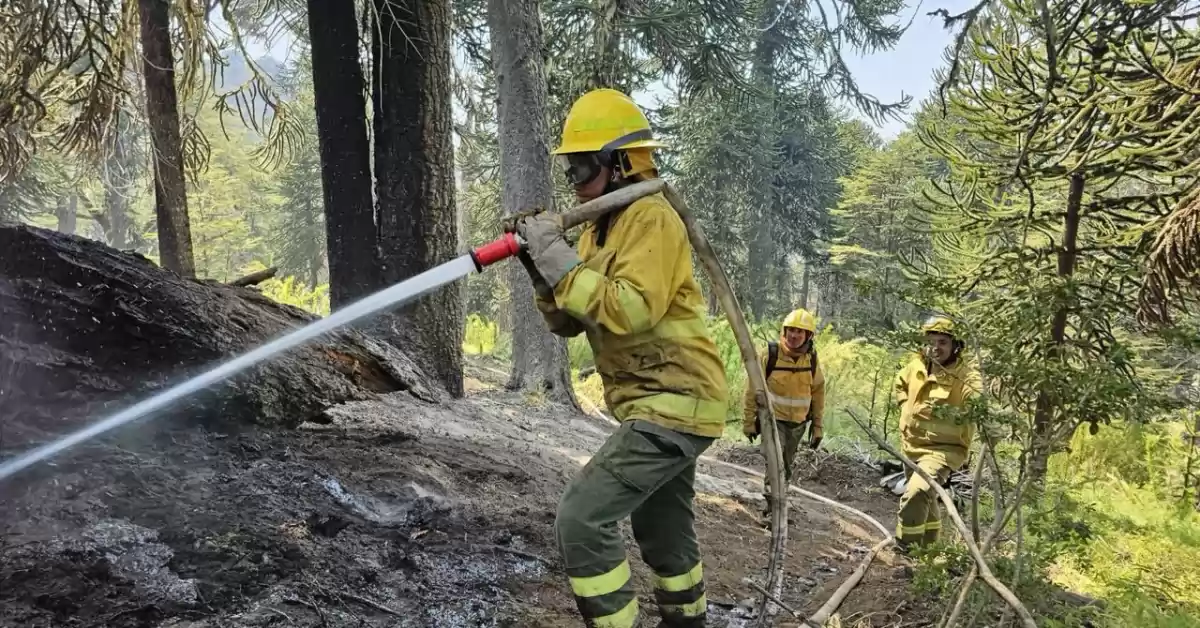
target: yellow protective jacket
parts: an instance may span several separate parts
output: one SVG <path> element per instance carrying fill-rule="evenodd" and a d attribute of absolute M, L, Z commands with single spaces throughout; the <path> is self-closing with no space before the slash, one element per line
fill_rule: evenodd
<path fill-rule="evenodd" d="M 582 263 L 570 271 L 554 289 L 554 302 L 537 298 L 537 305 L 554 333 L 569 337 L 586 331 L 604 387 L 607 407 L 620 420 L 643 419 L 680 432 L 715 438 L 722 434 L 728 406 L 728 392 L 723 366 L 706 326 L 706 304 L 693 274 L 692 251 L 683 222 L 660 193 L 641 199 L 611 215 L 603 247 L 597 243 L 597 224 L 588 224 L 581 234 L 577 251 Z"/>
<path fill-rule="evenodd" d="M 813 422 L 812 435 L 819 438 L 823 433 L 823 414 L 825 402 L 825 378 L 818 359 L 814 370 L 811 353 L 806 350 L 795 356 L 789 355 L 781 341 L 776 365 L 766 382 L 776 420 L 797 423 L 802 423 L 811 418 Z M 744 397 L 744 433 L 758 433 L 754 428 L 756 409 L 754 390 L 748 383 Z M 760 365 L 765 372 L 769 353 L 762 351 Z"/>
<path fill-rule="evenodd" d="M 901 407 L 900 428 L 902 445 L 906 457 L 915 458 L 933 453 L 944 454 L 950 467 L 957 470 L 965 463 L 975 431 L 974 424 L 956 421 L 937 410 L 943 406 L 963 408 L 969 399 L 979 394 L 981 389 L 981 379 L 977 370 L 960 354 L 957 360 L 947 368 L 921 356 L 915 356 L 898 374 L 895 381 L 895 396 Z"/>

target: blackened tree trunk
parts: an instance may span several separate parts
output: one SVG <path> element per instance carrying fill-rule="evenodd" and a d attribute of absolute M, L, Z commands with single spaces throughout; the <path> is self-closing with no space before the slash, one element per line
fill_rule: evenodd
<path fill-rule="evenodd" d="M 378 228 L 382 281 L 387 284 L 395 283 L 456 257 L 458 240 L 455 204 L 451 98 L 450 11 L 448 0 L 373 0 L 376 23 L 372 29 L 374 138 Z M 444 384 L 451 395 L 462 396 L 462 300 L 460 291 L 450 287 L 428 295 L 390 319 L 391 329 L 415 357 Z"/>
<path fill-rule="evenodd" d="M 498 85 L 498 136 L 503 209 L 507 214 L 538 207 L 549 210 L 553 207 L 552 173 L 549 153 L 546 110 L 547 90 L 544 68 L 542 31 L 537 0 L 489 0 L 489 29 L 491 37 L 492 62 Z M 549 332 L 534 304 L 532 285 L 523 266 L 509 263 L 509 277 L 512 294 L 512 374 L 508 385 L 510 389 L 543 389 L 559 401 L 576 403 L 570 379 L 566 343 Z"/>
<path fill-rule="evenodd" d="M 358 31 L 354 3 L 341 0 L 307 0 L 308 8 L 315 104 L 321 167 L 329 273 L 331 308 L 336 309 L 370 293 L 378 285 L 376 231 L 371 186 L 370 159 L 364 92 L 366 85 L 360 63 Z"/>
<path fill-rule="evenodd" d="M 170 25 L 169 0 L 138 0 L 140 16 L 141 38 L 144 58 L 143 71 L 145 81 L 147 115 L 152 137 L 155 190 L 155 201 L 160 262 L 162 266 L 184 277 L 194 277 L 195 273 L 183 165 L 183 153 L 177 97 Z"/>

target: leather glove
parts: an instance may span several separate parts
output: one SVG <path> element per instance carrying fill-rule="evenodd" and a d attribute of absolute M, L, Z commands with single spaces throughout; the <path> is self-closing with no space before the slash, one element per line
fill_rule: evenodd
<path fill-rule="evenodd" d="M 531 279 L 534 290 L 538 297 L 545 301 L 554 302 L 554 294 L 553 290 L 537 270 L 531 258 L 527 252 L 523 250 L 516 256 Z"/>
<path fill-rule="evenodd" d="M 811 449 L 817 449 L 822 441 L 823 429 L 814 423 L 810 426 L 810 436 L 809 445 Z"/>
<path fill-rule="evenodd" d="M 551 289 L 555 288 L 558 284 L 580 261 L 574 249 L 566 242 L 560 216 L 548 213 L 541 213 L 521 220 L 517 225 L 517 232 L 526 242 L 526 249 L 535 269 Z"/>

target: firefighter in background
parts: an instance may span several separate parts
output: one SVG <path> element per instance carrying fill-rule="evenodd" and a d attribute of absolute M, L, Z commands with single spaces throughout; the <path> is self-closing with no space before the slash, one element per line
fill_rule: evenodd
<path fill-rule="evenodd" d="M 567 337 L 586 332 L 604 386 L 606 405 L 622 423 L 568 486 L 560 502 L 555 524 L 557 539 L 577 605 L 588 627 L 631 628 L 638 622 L 639 610 L 618 522 L 628 517 L 644 561 L 655 572 L 654 590 L 663 627 L 698 628 L 705 625 L 706 605 L 702 563 L 694 525 L 693 501 L 697 458 L 723 433 L 728 394 L 723 365 L 705 324 L 706 305 L 693 273 L 691 247 L 682 220 L 660 193 L 641 199 L 584 227 L 576 251 L 567 243 L 558 215 L 543 213 L 522 219 L 515 227 L 527 242 L 527 255 L 520 256 L 534 283 L 537 304 L 552 332 Z M 554 152 L 581 203 L 631 183 L 658 177 L 651 151 L 664 145 L 655 140 L 646 117 L 628 96 L 612 89 L 599 89 L 579 97 L 565 121 L 561 144 Z"/>
<path fill-rule="evenodd" d="M 926 350 L 912 359 L 899 373 L 895 381 L 895 396 L 901 408 L 900 431 L 903 453 L 939 483 L 944 484 L 951 473 L 961 468 L 967 460 L 975 429 L 973 424 L 959 420 L 940 410 L 946 407 L 961 408 L 981 391 L 981 379 L 977 370 L 966 359 L 963 343 L 952 320 L 936 315 L 922 325 L 926 341 Z M 906 469 L 907 487 L 901 499 L 896 534 L 901 550 L 937 541 L 941 529 L 940 510 L 936 493 L 921 477 Z"/>
<path fill-rule="evenodd" d="M 796 309 L 784 319 L 779 341 L 770 343 L 761 361 L 780 439 L 782 449 L 785 480 L 790 483 L 793 465 L 799 447 L 806 435 L 810 447 L 816 449 L 822 441 L 825 380 L 814 346 L 816 323 L 814 315 L 804 309 Z M 743 433 L 753 442 L 761 432 L 757 417 L 754 388 L 747 385 L 744 398 Z M 767 504 L 763 522 L 769 521 L 771 513 L 770 487 L 769 476 L 764 481 L 764 494 Z"/>

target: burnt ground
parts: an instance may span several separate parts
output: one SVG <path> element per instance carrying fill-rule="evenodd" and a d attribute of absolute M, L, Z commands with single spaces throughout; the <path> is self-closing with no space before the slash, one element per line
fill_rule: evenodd
<path fill-rule="evenodd" d="M 554 509 L 565 484 L 612 428 L 605 422 L 497 389 L 490 371 L 472 368 L 467 399 L 444 403 L 426 402 L 404 393 L 339 405 L 298 429 L 145 424 L 0 484 L 0 626 L 155 628 L 406 626 L 580 626 L 553 542 Z M 743 578 L 762 580 L 769 536 L 757 523 L 761 504 L 759 479 L 706 461 L 698 481 L 698 527 L 705 558 L 711 627 L 746 626 L 754 594 Z M 853 517 L 794 497 L 784 600 L 797 609 L 813 612 L 854 568 L 879 534 Z M 896 501 L 876 486 L 877 472 L 860 463 L 821 453 L 805 453 L 794 481 L 813 491 L 861 508 L 890 525 Z M 895 557 L 885 550 L 840 612 L 842 626 L 926 626 L 895 574 Z M 719 459 L 760 469 L 761 461 L 754 449 L 719 442 L 709 453 Z M 640 592 L 650 592 L 648 572 L 634 559 Z M 780 614 L 775 626 L 799 625 Z"/>

